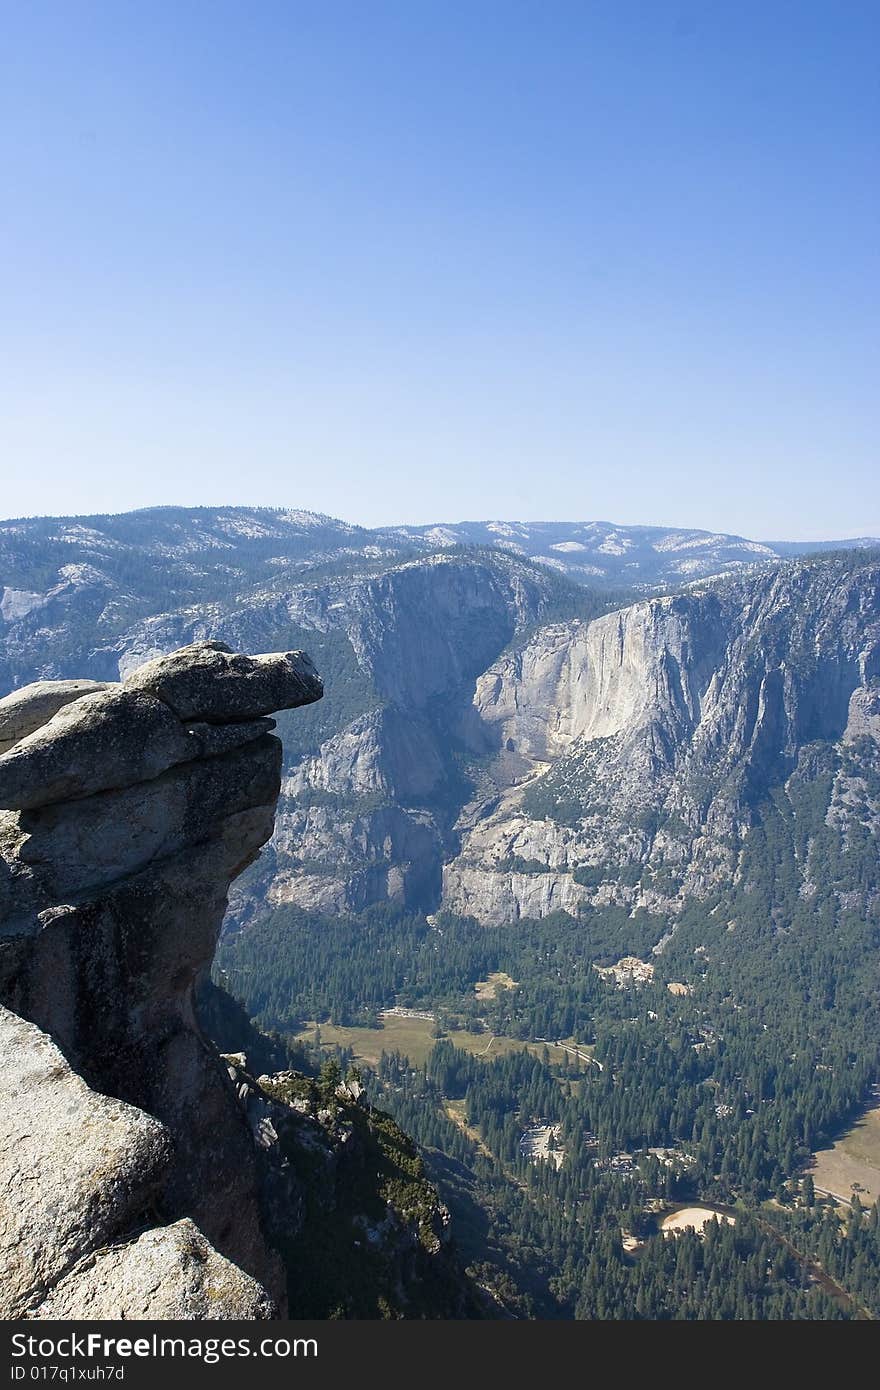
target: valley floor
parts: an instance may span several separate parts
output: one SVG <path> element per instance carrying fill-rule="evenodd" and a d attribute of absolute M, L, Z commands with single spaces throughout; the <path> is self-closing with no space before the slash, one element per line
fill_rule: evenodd
<path fill-rule="evenodd" d="M 830 1146 L 816 1152 L 812 1174 L 816 1190 L 850 1202 L 856 1192 L 863 1207 L 874 1203 L 880 1196 L 880 1088 L 875 1087 L 872 1104 L 853 1126 Z"/>
<path fill-rule="evenodd" d="M 434 1021 L 428 1017 L 388 1013 L 383 1016 L 381 1028 L 336 1026 L 328 1023 L 319 1024 L 310 1021 L 295 1035 L 298 1042 L 315 1043 L 316 1029 L 320 1029 L 321 1046 L 351 1049 L 355 1061 L 377 1068 L 382 1052 L 398 1052 L 408 1057 L 413 1066 L 422 1066 L 437 1042 Z M 525 1041 L 484 1031 L 479 1033 L 457 1030 L 448 1035 L 456 1047 L 475 1056 L 494 1059 L 515 1052 L 528 1052 L 541 1057 L 546 1046 L 552 1062 L 564 1062 L 572 1048 L 564 1042 Z M 582 1043 L 578 1050 L 584 1058 L 588 1053 Z"/>

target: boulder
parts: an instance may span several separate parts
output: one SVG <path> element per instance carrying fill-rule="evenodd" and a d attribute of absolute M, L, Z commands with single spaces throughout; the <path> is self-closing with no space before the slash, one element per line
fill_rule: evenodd
<path fill-rule="evenodd" d="M 0 700 L 0 754 L 4 753 L 18 742 L 45 724 L 63 707 L 86 696 L 112 687 L 107 683 L 89 680 L 65 680 L 61 681 L 38 681 L 23 687 Z"/>
<path fill-rule="evenodd" d="M 115 688 L 91 694 L 66 705 L 44 725 L 0 757 L 0 808 L 29 809 L 85 797 L 100 791 L 124 787 L 151 780 L 173 765 L 198 755 L 187 731 L 163 701 L 141 691 Z"/>
<path fill-rule="evenodd" d="M 140 690 L 124 690 L 117 686 L 85 697 L 65 706 L 47 723 L 0 756 L 0 808 L 31 810 L 150 782 L 174 766 L 227 753 L 257 739 L 275 727 L 274 720 L 261 718 L 220 726 L 203 723 L 182 724 L 162 701 Z"/>
<path fill-rule="evenodd" d="M 260 1284 L 214 1250 L 190 1219 L 182 1219 L 169 1226 L 148 1230 L 133 1241 L 88 1255 L 52 1292 L 39 1307 L 35 1317 L 47 1320 L 222 1320 L 266 1320 L 278 1315 L 274 1304 Z"/>
<path fill-rule="evenodd" d="M 141 1110 L 95 1092 L 72 1069 L 56 1045 L 35 1026 L 0 1006 L 0 1047 L 4 1060 L 3 1102 L 0 1117 L 0 1318 L 20 1318 L 82 1256 L 117 1236 L 148 1208 L 171 1157 L 171 1141 L 165 1126 Z"/>
<path fill-rule="evenodd" d="M 323 691 L 322 682 L 309 657 L 301 651 L 250 656 L 233 652 L 222 643 L 208 641 L 195 643 L 147 662 L 130 674 L 124 683 L 126 689 L 146 692 L 162 700 L 181 720 L 225 723 L 267 715 L 278 710 L 309 704 L 321 698 Z"/>
<path fill-rule="evenodd" d="M 276 738 L 264 738 L 254 744 L 252 734 L 250 747 L 230 743 L 228 753 L 179 764 L 151 780 L 22 812 L 17 825 L 27 836 L 10 854 L 10 864 L 31 866 L 54 901 L 111 884 L 181 850 L 222 834 L 223 822 L 235 813 L 268 806 L 268 834 L 272 827 L 272 813 L 280 785 L 281 746 Z M 7 895 L 0 880 L 0 910 L 9 897 L 20 897 L 20 884 L 14 883 Z M 250 846 L 242 842 L 242 858 Z M 228 726 L 233 730 L 253 726 Z"/>

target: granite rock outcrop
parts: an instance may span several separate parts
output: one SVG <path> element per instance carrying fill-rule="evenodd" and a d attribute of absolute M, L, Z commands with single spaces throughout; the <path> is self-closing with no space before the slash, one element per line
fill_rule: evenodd
<path fill-rule="evenodd" d="M 271 836 L 281 771 L 281 743 L 271 735 L 270 710 L 299 707 L 322 697 L 322 683 L 307 657 L 298 652 L 245 657 L 216 642 L 200 642 L 148 663 L 123 683 L 41 682 L 0 701 L 0 806 L 0 1032 L 8 1041 L 0 1132 L 0 1307 L 6 1317 L 265 1317 L 285 1304 L 282 1262 L 265 1233 L 260 1158 L 225 1066 L 199 1026 L 193 1003 L 195 985 L 213 957 L 230 884 Z"/>

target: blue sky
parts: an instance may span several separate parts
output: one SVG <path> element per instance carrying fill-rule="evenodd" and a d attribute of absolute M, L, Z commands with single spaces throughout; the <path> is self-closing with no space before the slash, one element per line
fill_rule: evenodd
<path fill-rule="evenodd" d="M 576 519 L 700 526 L 774 539 L 880 534 L 877 402 L 880 4 L 833 0 L 641 0 L 441 0 L 279 0 L 134 0 L 7 3 L 0 32 L 0 449 L 3 516 L 226 502 L 309 507 L 366 524 L 491 518 Z"/>

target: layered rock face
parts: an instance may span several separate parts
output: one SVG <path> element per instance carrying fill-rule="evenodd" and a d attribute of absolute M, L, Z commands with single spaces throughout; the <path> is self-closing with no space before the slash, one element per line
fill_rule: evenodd
<path fill-rule="evenodd" d="M 379 581 L 322 591 L 301 620 L 343 624 L 382 705 L 360 714 L 286 767 L 272 846 L 234 908 L 240 922 L 269 903 L 330 912 L 360 911 L 379 899 L 430 913 L 442 906 L 492 924 L 609 904 L 676 917 L 687 896 L 705 894 L 735 872 L 739 847 L 763 797 L 792 773 L 803 750 L 818 741 L 837 745 L 847 726 L 850 698 L 875 686 L 880 603 L 876 559 L 856 557 L 793 563 L 698 585 L 587 620 L 546 623 L 547 607 L 533 593 L 502 622 L 486 576 L 476 576 L 482 608 L 453 560 L 404 567 Z M 396 664 L 404 646 L 421 658 Z"/>
<path fill-rule="evenodd" d="M 302 645 L 321 650 L 321 665 L 332 671 L 323 737 L 297 751 L 296 730 L 284 727 L 286 762 L 274 837 L 257 874 L 248 876 L 248 892 L 233 892 L 232 914 L 242 921 L 264 900 L 332 911 L 353 911 L 387 899 L 411 910 L 433 910 L 438 902 L 447 834 L 461 801 L 449 722 L 468 703 L 476 679 L 521 630 L 542 621 L 559 601 L 555 577 L 501 553 L 436 556 L 400 565 L 374 576 L 341 577 L 240 604 L 230 611 L 193 609 L 149 619 L 133 628 L 111 649 L 94 645 L 83 671 L 95 676 L 118 672 L 125 678 L 142 662 L 217 627 L 233 646 L 270 645 L 294 629 Z"/>
<path fill-rule="evenodd" d="M 297 582 L 279 568 L 278 582 L 141 618 L 121 631 L 116 605 L 106 606 L 96 618 L 79 603 L 80 627 L 58 626 L 59 652 L 36 639 L 49 621 L 43 609 L 4 628 L 6 649 L 19 677 L 88 675 L 98 682 L 129 676 L 141 663 L 214 632 L 239 649 L 300 645 L 320 652 L 321 668 L 333 672 L 329 700 L 282 725 L 286 753 L 274 834 L 259 865 L 233 887 L 227 920 L 232 930 L 270 906 L 290 904 L 310 911 L 357 912 L 386 900 L 408 911 L 435 912 L 440 905 L 496 923 L 604 902 L 674 914 L 689 892 L 704 892 L 735 871 L 735 848 L 767 788 L 783 783 L 811 741 L 838 742 L 849 717 L 866 722 L 849 697 L 876 684 L 872 641 L 878 619 L 876 557 L 781 563 L 633 604 L 617 612 L 574 620 L 551 575 L 508 554 L 478 551 L 434 556 L 391 566 L 384 572 Z"/>
<path fill-rule="evenodd" d="M 460 852 L 444 866 L 443 904 L 492 923 L 612 902 L 674 915 L 688 894 L 702 895 L 735 873 L 740 842 L 764 796 L 790 778 L 815 744 L 837 745 L 877 733 L 876 707 L 880 688 L 880 567 L 829 562 L 791 566 L 641 603 L 594 620 L 541 629 L 521 650 L 506 654 L 477 680 L 473 702 L 474 749 L 492 749 L 485 794 L 465 808 L 459 820 Z"/>
<path fill-rule="evenodd" d="M 268 713 L 320 699 L 322 681 L 301 651 L 246 658 L 215 642 L 201 642 L 141 666 L 121 684 L 39 683 L 0 702 L 0 969 L 0 1026 L 16 1064 L 5 1069 L 0 1126 L 0 1311 L 6 1317 L 260 1317 L 284 1302 L 283 1270 L 263 1231 L 258 1151 L 224 1064 L 200 1032 L 193 1008 L 193 985 L 212 958 L 231 882 L 271 836 L 283 756 Z"/>

